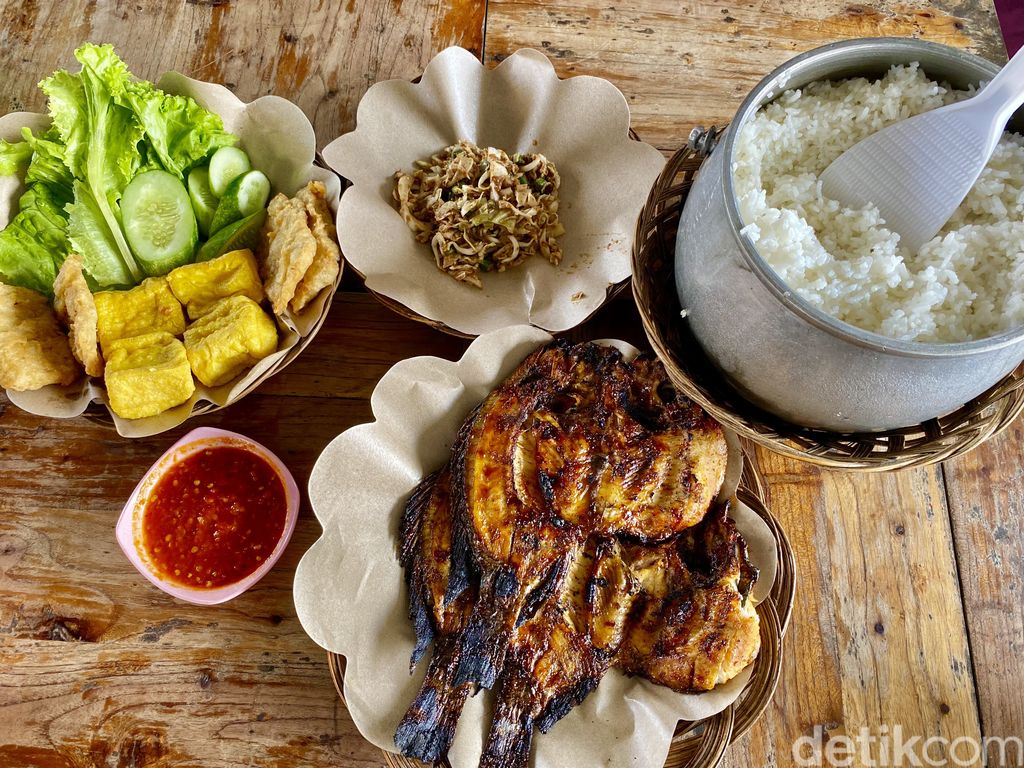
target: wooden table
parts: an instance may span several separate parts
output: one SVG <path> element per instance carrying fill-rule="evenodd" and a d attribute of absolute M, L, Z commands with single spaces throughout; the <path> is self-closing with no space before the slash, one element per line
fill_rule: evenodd
<path fill-rule="evenodd" d="M 295 616 L 290 592 L 294 567 L 320 530 L 307 504 L 283 561 L 254 590 L 222 607 L 204 609 L 177 602 L 145 583 L 119 552 L 112 530 L 121 506 L 144 469 L 187 429 L 202 423 L 246 432 L 283 456 L 303 486 L 319 452 L 337 433 L 370 418 L 368 395 L 390 365 L 415 353 L 457 357 L 467 344 L 398 317 L 376 303 L 348 277 L 318 338 L 296 363 L 236 406 L 155 438 L 130 441 L 89 420 L 55 421 L 27 415 L 0 398 L 0 766 L 131 766 L 380 766 L 380 754 L 361 739 L 331 686 L 324 653 L 306 637 Z M 587 0 L 546 5 L 532 0 L 350 0 L 346 3 L 133 0 L 129 2 L 2 0 L 0 110 L 42 109 L 37 80 L 72 61 L 72 49 L 84 40 L 113 42 L 137 75 L 152 79 L 167 68 L 226 84 L 245 100 L 274 92 L 297 101 L 314 122 L 321 146 L 353 125 L 357 102 L 371 83 L 386 78 L 413 78 L 442 47 L 461 44 L 492 64 L 523 45 L 546 51 L 562 75 L 593 74 L 609 78 L 625 93 L 640 135 L 667 153 L 679 147 L 694 124 L 724 123 L 760 76 L 797 52 L 837 38 L 880 34 L 925 37 L 972 50 L 995 60 L 1005 59 L 990 0 L 908 0 L 861 5 L 841 0 L 712 0 L 676 2 L 649 0 L 618 6 Z M 765 715 L 726 757 L 726 766 L 792 765 L 791 744 L 821 725 L 828 737 L 902 725 L 904 734 L 945 737 L 1024 736 L 1024 543 L 1024 429 L 1019 424 L 975 452 L 937 467 L 873 476 L 825 471 L 759 450 L 755 452 L 770 486 L 771 506 L 793 541 L 800 576 L 779 690 Z M 603 310 L 581 333 L 642 340 L 635 310 L 627 298 Z"/>

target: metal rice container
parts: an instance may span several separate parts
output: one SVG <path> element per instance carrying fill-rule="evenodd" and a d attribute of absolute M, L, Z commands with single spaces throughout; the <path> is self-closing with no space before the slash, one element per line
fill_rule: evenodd
<path fill-rule="evenodd" d="M 703 350 L 731 383 L 750 401 L 790 422 L 844 433 L 886 430 L 917 424 L 950 412 L 989 388 L 1024 360 L 1024 327 L 984 339 L 959 343 L 919 343 L 893 339 L 848 325 L 816 308 L 792 291 L 762 258 L 748 238 L 739 233 L 743 225 L 733 188 L 732 167 L 737 131 L 761 107 L 785 91 L 822 79 L 834 80 L 856 76 L 881 77 L 891 65 L 917 62 L 929 77 L 959 89 L 991 79 L 1000 68 L 981 58 L 943 45 L 904 38 L 866 38 L 830 44 L 795 57 L 771 73 L 752 90 L 698 174 L 682 212 L 676 244 L 676 282 L 684 314 Z M 1021 132 L 1024 115 L 1019 111 L 1008 128 Z"/>

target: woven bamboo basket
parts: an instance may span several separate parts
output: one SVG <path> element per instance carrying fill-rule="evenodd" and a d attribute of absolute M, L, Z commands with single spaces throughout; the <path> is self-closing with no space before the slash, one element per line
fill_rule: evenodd
<path fill-rule="evenodd" d="M 737 496 L 763 519 L 772 531 L 776 541 L 778 568 L 770 595 L 756 607 L 760 619 L 761 649 L 754 663 L 752 676 L 737 701 L 715 716 L 697 722 L 679 721 L 665 764 L 666 768 L 717 768 L 728 746 L 745 734 L 767 706 L 774 692 L 781 670 L 783 640 L 791 614 L 795 590 L 795 563 L 788 539 L 766 506 L 765 486 L 757 468 L 747 455 Z M 338 694 L 344 703 L 343 689 L 345 660 L 340 654 L 328 653 L 328 660 L 331 676 Z M 382 755 L 389 768 L 423 768 L 423 763 L 386 751 Z M 451 768 L 445 760 L 440 766 Z"/>
<path fill-rule="evenodd" d="M 703 159 L 699 153 L 686 146 L 670 159 L 651 191 L 638 220 L 633 249 L 633 291 L 649 341 L 677 387 L 726 426 L 773 451 L 821 466 L 850 470 L 879 471 L 929 465 L 968 451 L 1005 429 L 1024 409 L 1024 364 L 987 391 L 951 414 L 910 427 L 875 433 L 839 433 L 795 425 L 758 408 L 733 389 L 703 353 L 687 324 L 680 317 L 681 309 L 675 287 L 674 251 L 678 221 L 689 190 Z"/>

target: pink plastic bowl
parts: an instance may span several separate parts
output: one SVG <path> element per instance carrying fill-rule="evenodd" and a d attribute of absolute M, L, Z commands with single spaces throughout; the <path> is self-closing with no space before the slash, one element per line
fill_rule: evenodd
<path fill-rule="evenodd" d="M 208 605 L 223 603 L 239 595 L 256 583 L 272 568 L 284 551 L 294 531 L 300 502 L 299 490 L 292 475 L 279 458 L 263 446 L 243 435 L 220 429 L 204 427 L 189 432 L 163 454 L 146 473 L 134 490 L 123 510 L 116 527 L 117 541 L 130 562 L 143 576 L 164 592 L 189 603 Z M 214 446 L 218 447 L 229 446 L 245 449 L 264 458 L 272 465 L 284 484 L 286 499 L 286 519 L 282 533 L 271 555 L 253 572 L 237 582 L 213 589 L 197 589 L 169 582 L 152 569 L 145 554 L 141 536 L 143 515 L 149 495 L 163 474 L 172 466 L 197 451 Z"/>

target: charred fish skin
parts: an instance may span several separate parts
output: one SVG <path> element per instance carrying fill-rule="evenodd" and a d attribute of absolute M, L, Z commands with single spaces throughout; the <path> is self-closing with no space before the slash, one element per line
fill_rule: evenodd
<path fill-rule="evenodd" d="M 421 543 L 421 528 L 424 515 L 432 497 L 436 480 L 443 470 L 439 470 L 424 478 L 413 491 L 407 503 L 400 521 L 399 531 L 400 553 L 399 558 L 404 574 L 409 596 L 408 614 L 413 625 L 416 638 L 416 643 L 410 659 L 410 672 L 414 669 L 433 640 L 434 632 L 431 607 L 429 603 L 429 591 L 416 577 L 416 560 Z"/>
<path fill-rule="evenodd" d="M 449 600 L 453 528 L 450 488 L 451 473 L 447 465 L 423 480 L 414 490 L 407 504 L 400 528 L 402 545 L 401 556 L 409 588 L 410 610 L 417 636 L 412 667 L 417 664 L 432 640 L 434 649 L 424 680 L 415 699 L 396 730 L 395 744 L 404 755 L 434 763 L 446 754 L 454 737 L 455 729 L 470 690 L 468 686 L 455 686 L 454 681 L 461 645 L 461 634 L 476 595 L 475 585 L 471 584 L 460 590 L 454 599 Z"/>
<path fill-rule="evenodd" d="M 571 411 L 581 400 L 593 400 L 600 385 L 598 370 L 602 361 L 620 353 L 599 347 L 556 342 L 529 355 L 520 367 L 483 401 L 468 429 L 463 431 L 454 452 L 453 471 L 457 520 L 472 548 L 481 578 L 480 594 L 464 638 L 458 683 L 471 682 L 483 688 L 493 688 L 500 674 L 509 640 L 529 595 L 541 585 L 553 564 L 582 537 L 581 531 L 566 522 L 551 502 L 557 490 L 549 472 L 547 488 L 534 470 L 552 454 L 536 447 L 568 435 L 568 429 L 559 433 L 557 410 Z M 571 472 L 562 472 L 568 486 L 573 487 Z M 590 467 L 572 466 L 577 473 Z"/>
<path fill-rule="evenodd" d="M 396 729 L 395 744 L 402 754 L 431 764 L 442 760 L 447 754 L 453 741 L 457 724 L 472 687 L 468 685 L 455 685 L 454 678 L 460 646 L 457 637 L 443 636 L 438 639 L 423 683 L 415 699 Z"/>

